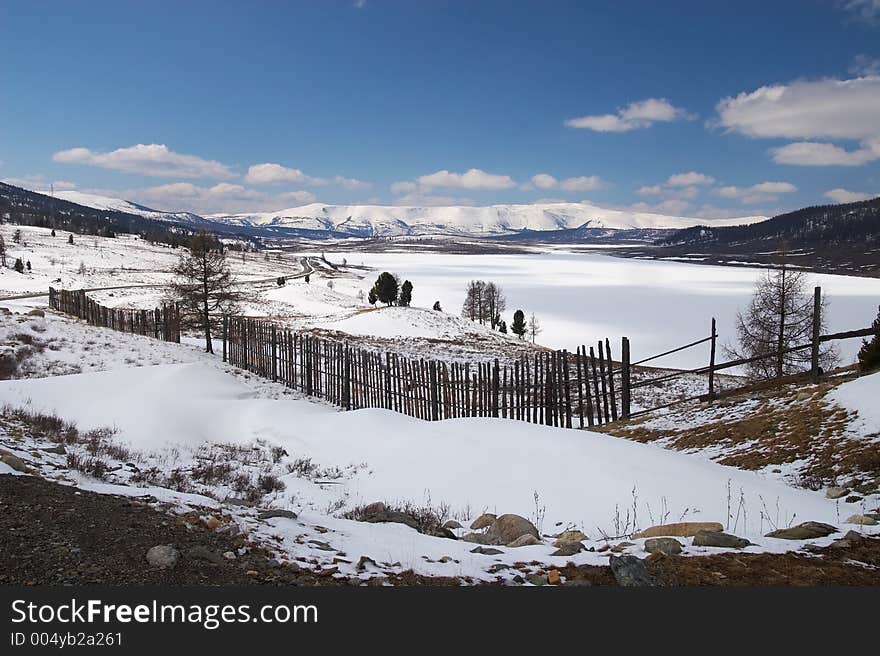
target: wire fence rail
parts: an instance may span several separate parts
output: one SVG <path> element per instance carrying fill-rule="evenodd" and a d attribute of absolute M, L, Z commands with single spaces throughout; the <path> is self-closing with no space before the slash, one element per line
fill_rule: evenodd
<path fill-rule="evenodd" d="M 49 287 L 49 308 L 84 320 L 90 325 L 108 328 L 122 332 L 138 334 L 169 342 L 180 342 L 180 310 L 177 304 L 164 304 L 160 307 L 149 310 L 123 309 L 111 308 L 98 303 L 86 295 L 85 290 L 66 290 Z"/>

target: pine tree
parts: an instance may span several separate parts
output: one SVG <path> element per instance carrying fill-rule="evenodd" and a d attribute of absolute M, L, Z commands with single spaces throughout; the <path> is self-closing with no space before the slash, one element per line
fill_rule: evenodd
<path fill-rule="evenodd" d="M 511 331 L 521 339 L 523 338 L 527 331 L 524 312 L 520 309 L 517 309 L 514 314 L 513 322 L 511 326 Z"/>
<path fill-rule="evenodd" d="M 68 244 L 74 244 L 74 241 L 73 234 L 71 233 L 68 238 Z"/>
<path fill-rule="evenodd" d="M 52 229 L 51 232 L 51 236 L 53 237 L 57 236 L 56 235 L 55 229 Z"/>
<path fill-rule="evenodd" d="M 217 239 L 203 232 L 197 235 L 191 240 L 189 252 L 181 254 L 180 260 L 174 270 L 176 278 L 172 284 L 173 293 L 180 304 L 185 318 L 188 322 L 201 328 L 205 334 L 206 344 L 206 352 L 213 353 L 212 336 L 212 326 L 220 321 L 218 315 L 227 314 L 235 310 L 239 299 L 238 293 L 234 290 L 232 276 L 226 261 L 224 252 Z"/>
<path fill-rule="evenodd" d="M 29 273 L 32 269 L 32 266 L 30 261 L 29 259 L 26 263 L 26 267 Z"/>
<path fill-rule="evenodd" d="M 17 244 L 21 243 L 21 231 L 22 230 L 18 229 L 14 231 L 13 236 L 13 242 Z"/>
<path fill-rule="evenodd" d="M 24 272 L 24 264 L 21 259 L 22 258 L 17 258 L 15 262 L 14 267 L 15 271 L 22 273 Z"/>
<path fill-rule="evenodd" d="M 440 300 L 436 301 L 435 302 L 433 306 L 433 310 L 442 312 L 442 308 L 439 301 Z"/>
<path fill-rule="evenodd" d="M 873 337 L 870 341 L 864 340 L 858 354 L 859 370 L 865 373 L 880 369 L 880 308 L 878 308 L 878 315 L 871 326 L 875 332 Z"/>
<path fill-rule="evenodd" d="M 411 304 L 412 296 L 412 292 L 413 286 L 409 280 L 405 280 L 400 290 L 398 302 L 399 306 L 407 307 Z"/>
<path fill-rule="evenodd" d="M 376 292 L 377 299 L 389 306 L 397 301 L 399 287 L 398 282 L 394 275 L 388 272 L 384 272 L 380 274 L 375 283 L 374 288 Z"/>
<path fill-rule="evenodd" d="M 809 343 L 812 337 L 814 297 L 806 292 L 807 276 L 805 272 L 789 269 L 783 258 L 779 268 L 765 271 L 758 280 L 751 300 L 745 312 L 738 312 L 736 323 L 738 347 L 725 347 L 728 356 L 734 359 L 748 359 L 763 355 L 767 356 L 744 365 L 749 375 L 752 379 L 768 379 L 796 373 L 808 369 L 812 358 L 809 349 L 787 352 L 791 348 Z M 827 347 L 820 352 L 820 364 L 825 371 L 833 367 L 837 357 L 835 350 Z M 822 320 L 820 330 L 824 327 L 827 304 L 823 298 L 820 316 Z"/>
<path fill-rule="evenodd" d="M 375 305 L 378 300 L 378 297 L 375 284 L 370 290 L 368 294 L 367 300 L 370 305 Z"/>
<path fill-rule="evenodd" d="M 503 334 L 507 334 L 508 332 L 507 325 L 505 321 L 501 320 L 499 323 L 499 331 Z"/>
<path fill-rule="evenodd" d="M 6 258 L 7 254 L 5 241 L 4 237 L 0 234 L 0 266 L 5 268 L 7 264 Z"/>

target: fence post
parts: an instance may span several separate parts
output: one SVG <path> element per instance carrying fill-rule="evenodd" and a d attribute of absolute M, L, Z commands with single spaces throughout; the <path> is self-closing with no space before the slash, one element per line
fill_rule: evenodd
<path fill-rule="evenodd" d="M 227 362 L 227 347 L 228 327 L 228 323 L 229 317 L 225 313 L 223 316 L 223 331 L 222 335 L 223 339 L 223 363 Z"/>
<path fill-rule="evenodd" d="M 709 385 L 708 396 L 710 402 L 715 399 L 714 383 L 714 372 L 716 353 L 717 332 L 716 327 L 716 320 L 713 316 L 711 323 L 711 336 L 710 357 L 708 375 L 708 387 Z"/>
<path fill-rule="evenodd" d="M 621 409 L 622 419 L 629 419 L 631 412 L 630 372 L 630 345 L 628 337 L 622 337 L 621 352 Z"/>
<path fill-rule="evenodd" d="M 271 331 L 271 339 L 272 375 L 273 382 L 277 382 L 277 328 L 275 324 L 272 324 Z"/>
<path fill-rule="evenodd" d="M 814 303 L 812 323 L 811 364 L 811 377 L 814 382 L 818 382 L 820 374 L 819 363 L 820 351 L 819 347 L 820 345 L 819 340 L 821 324 L 821 287 L 816 286 L 814 290 Z"/>

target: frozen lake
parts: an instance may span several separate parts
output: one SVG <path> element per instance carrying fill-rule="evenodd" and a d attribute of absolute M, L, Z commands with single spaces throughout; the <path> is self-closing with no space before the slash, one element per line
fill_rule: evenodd
<path fill-rule="evenodd" d="M 720 344 L 734 340 L 735 311 L 747 303 L 761 269 L 628 259 L 609 256 L 555 251 L 551 253 L 510 255 L 460 255 L 429 253 L 327 253 L 329 259 L 388 270 L 414 283 L 413 305 L 430 308 L 437 299 L 446 312 L 460 313 L 467 283 L 473 279 L 492 280 L 501 286 L 507 298 L 506 320 L 510 323 L 514 310 L 522 308 L 527 316 L 534 311 L 544 329 L 538 341 L 548 346 L 573 350 L 579 343 L 594 344 L 600 338 L 608 337 L 617 353 L 622 335 L 630 337 L 633 361 L 709 335 L 711 318 L 717 318 Z M 880 303 L 880 279 L 810 273 L 809 286 L 821 285 L 830 302 L 828 329 L 833 332 L 870 326 Z M 692 368 L 708 362 L 708 344 L 666 357 L 657 364 Z M 839 342 L 845 362 L 852 362 L 861 340 Z M 372 282 L 370 277 L 364 285 L 366 291 Z"/>

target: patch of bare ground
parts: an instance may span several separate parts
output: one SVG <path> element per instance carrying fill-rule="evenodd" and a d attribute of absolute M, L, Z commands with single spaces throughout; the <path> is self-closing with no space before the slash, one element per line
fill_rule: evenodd
<path fill-rule="evenodd" d="M 825 396 L 839 384 L 853 378 L 851 374 L 816 384 L 805 384 L 755 390 L 726 398 L 713 404 L 690 404 L 658 418 L 650 415 L 596 429 L 616 436 L 643 442 L 661 441 L 664 447 L 685 451 L 704 451 L 719 463 L 749 470 L 778 467 L 797 462 L 798 477 L 793 483 L 816 490 L 845 478 L 851 485 L 873 480 L 880 476 L 880 434 L 857 436 L 848 431 L 855 414 L 831 403 Z"/>

